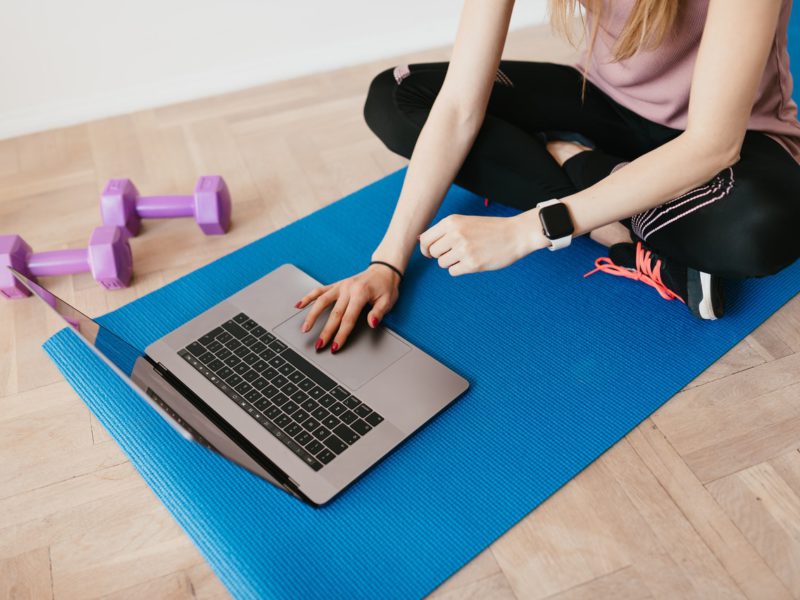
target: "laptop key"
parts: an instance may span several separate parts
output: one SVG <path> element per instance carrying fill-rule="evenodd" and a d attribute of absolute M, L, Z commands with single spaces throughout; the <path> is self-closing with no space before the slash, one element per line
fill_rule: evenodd
<path fill-rule="evenodd" d="M 314 410 L 318 407 L 318 404 L 312 399 L 307 399 L 301 403 L 301 406 L 306 410 L 310 412 Z"/>
<path fill-rule="evenodd" d="M 254 336 L 248 335 L 241 339 L 242 343 L 248 347 L 249 348 L 253 346 L 258 340 Z"/>
<path fill-rule="evenodd" d="M 297 386 L 293 383 L 289 382 L 282 387 L 282 391 L 286 394 L 291 396 L 292 395 L 298 391 L 298 390 Z"/>
<path fill-rule="evenodd" d="M 232 355 L 232 351 L 227 348 L 223 348 L 215 353 L 218 359 L 224 360 L 228 358 Z"/>
<path fill-rule="evenodd" d="M 270 380 L 277 376 L 278 374 L 277 370 L 271 367 L 270 367 L 264 371 L 262 373 L 265 378 Z"/>
<path fill-rule="evenodd" d="M 276 339 L 271 342 L 270 341 L 269 347 L 275 351 L 275 352 L 279 353 L 286 349 L 288 347 L 284 343 L 277 339 Z"/>
<path fill-rule="evenodd" d="M 283 363 L 278 370 L 281 374 L 288 377 L 291 373 L 295 371 L 295 370 L 290 364 L 286 363 Z"/>
<path fill-rule="evenodd" d="M 353 409 L 360 404 L 360 402 L 357 398 L 353 396 L 348 397 L 341 401 L 347 408 L 352 409 Z"/>
<path fill-rule="evenodd" d="M 250 346 L 252 352 L 259 354 L 265 350 L 267 349 L 267 347 L 264 343 L 260 341 L 257 341 Z"/>
<path fill-rule="evenodd" d="M 260 391 L 264 389 L 264 388 L 268 386 L 268 381 L 262 377 L 259 377 L 250 383 L 256 389 Z"/>
<path fill-rule="evenodd" d="M 258 402 L 263 399 L 257 390 L 251 389 L 245 395 L 245 399 L 249 402 L 255 405 Z"/>
<path fill-rule="evenodd" d="M 336 454 L 340 454 L 347 449 L 348 445 L 341 440 L 335 435 L 332 435 L 323 440 L 323 444 Z"/>
<path fill-rule="evenodd" d="M 273 422 L 279 427 L 283 428 L 291 422 L 291 420 L 289 416 L 285 414 L 282 414 L 275 418 Z"/>
<path fill-rule="evenodd" d="M 305 400 L 309 399 L 308 395 L 304 392 L 300 390 L 298 390 L 292 394 L 291 397 L 293 400 L 299 404 L 302 404 Z"/>
<path fill-rule="evenodd" d="M 350 394 L 340 386 L 337 386 L 328 392 L 338 400 L 344 400 Z"/>
<path fill-rule="evenodd" d="M 251 335 L 253 335 L 260 338 L 266 331 L 261 325 L 257 326 L 251 330 Z"/>
<path fill-rule="evenodd" d="M 268 361 L 276 356 L 276 353 L 272 350 L 268 348 L 267 349 L 260 353 L 261 358 Z"/>
<path fill-rule="evenodd" d="M 299 388 L 305 392 L 309 392 L 314 386 L 314 382 L 307 378 L 303 378 L 300 382 L 296 382 Z M 296 372 L 300 373 L 299 371 Z"/>
<path fill-rule="evenodd" d="M 260 336 L 261 340 L 265 342 L 265 343 L 269 343 L 275 340 L 276 339 L 274 335 L 268 332 Z"/>
<path fill-rule="evenodd" d="M 317 407 L 314 411 L 311 412 L 312 416 L 314 416 L 316 419 L 321 420 L 325 418 L 329 415 L 328 411 L 321 407 Z"/>
<path fill-rule="evenodd" d="M 305 445 L 305 449 L 310 453 L 315 455 L 321 451 L 324 447 L 318 440 L 314 439 Z"/>
<path fill-rule="evenodd" d="M 272 405 L 263 413 L 270 419 L 274 419 L 279 415 L 281 414 L 280 408 L 274 405 Z"/>
<path fill-rule="evenodd" d="M 288 380 L 283 376 L 282 375 L 278 375 L 272 379 L 272 384 L 279 388 L 283 388 L 284 385 L 288 383 Z"/>
<path fill-rule="evenodd" d="M 246 322 L 249 318 L 246 314 L 242 313 L 237 314 L 234 318 L 233 316 L 233 321 L 240 324 Z"/>
<path fill-rule="evenodd" d="M 216 336 L 216 340 L 224 344 L 233 339 L 233 337 L 229 332 L 222 330 L 222 332 Z"/>
<path fill-rule="evenodd" d="M 267 363 L 264 359 L 260 358 L 251 367 L 261 373 L 267 370 L 269 367 L 268 363 Z"/>
<path fill-rule="evenodd" d="M 205 348 L 198 342 L 193 342 L 187 346 L 187 350 L 194 356 L 198 357 L 206 352 Z"/>
<path fill-rule="evenodd" d="M 315 399 L 318 399 L 325 395 L 325 391 L 321 388 L 318 386 L 314 387 L 307 391 L 311 397 Z"/>
<path fill-rule="evenodd" d="M 248 331 L 250 331 L 259 325 L 256 322 L 251 319 L 248 319 L 248 320 L 242 323 L 241 324 L 242 327 Z"/>
<path fill-rule="evenodd" d="M 372 427 L 367 423 L 360 419 L 350 424 L 350 427 L 357 433 L 362 436 L 371 431 Z"/>
<path fill-rule="evenodd" d="M 215 359 L 208 363 L 208 368 L 211 370 L 216 372 L 225 366 L 223 362 L 224 361 L 218 360 L 220 359 Z"/>
<path fill-rule="evenodd" d="M 228 349 L 234 350 L 242 345 L 240 341 L 236 338 L 233 338 L 224 344 Z"/>
<path fill-rule="evenodd" d="M 370 413 L 365 419 L 367 423 L 374 427 L 381 423 L 384 420 L 382 416 L 375 412 Z"/>
<path fill-rule="evenodd" d="M 262 397 L 259 397 L 254 403 L 255 407 L 262 412 L 267 410 L 271 406 L 270 402 Z"/>
<path fill-rule="evenodd" d="M 226 365 L 232 368 L 233 368 L 241 362 L 238 356 L 233 355 L 229 357 L 224 361 Z"/>
<path fill-rule="evenodd" d="M 329 407 L 335 402 L 335 399 L 331 396 L 326 394 L 326 395 L 319 398 L 318 401 L 322 406 Z"/>
<path fill-rule="evenodd" d="M 234 354 L 240 358 L 242 358 L 250 353 L 249 349 L 245 346 L 243 345 L 233 350 Z"/>
<path fill-rule="evenodd" d="M 199 356 L 198 360 L 204 364 L 208 364 L 214 360 L 216 360 L 216 357 L 210 352 L 206 352 Z"/>
<path fill-rule="evenodd" d="M 358 419 L 357 415 L 351 411 L 347 411 L 343 413 L 338 417 L 345 423 L 349 425 Z"/>
<path fill-rule="evenodd" d="M 242 328 L 233 321 L 229 321 L 225 323 L 221 326 L 235 338 L 242 339 L 248 335 L 247 331 Z"/>
<path fill-rule="evenodd" d="M 208 344 L 207 347 L 208 351 L 212 352 L 216 354 L 218 351 L 224 347 L 222 343 L 216 340 L 215 340 Z"/>
<path fill-rule="evenodd" d="M 262 390 L 261 389 L 262 394 L 267 398 L 271 398 L 275 397 L 278 393 L 278 389 L 274 386 L 273 385 L 269 385 Z"/>
<path fill-rule="evenodd" d="M 241 394 L 245 395 L 245 399 L 247 393 L 252 390 L 252 387 L 246 382 L 244 381 L 235 386 L 235 390 Z"/>
<path fill-rule="evenodd" d="M 361 437 L 348 426 L 344 424 L 341 424 L 334 428 L 333 427 L 333 431 L 336 435 L 349 444 L 355 443 Z"/>
<path fill-rule="evenodd" d="M 299 408 L 296 403 L 292 402 L 293 401 L 289 401 L 282 405 L 282 410 L 288 414 L 290 415 L 295 412 Z"/>
<path fill-rule="evenodd" d="M 293 437 L 303 429 L 296 422 L 292 422 L 286 426 L 284 430 L 287 434 Z"/>
<path fill-rule="evenodd" d="M 299 384 L 300 381 L 304 380 L 304 375 L 299 371 L 295 370 L 287 377 L 295 384 Z"/>
<path fill-rule="evenodd" d="M 325 439 L 330 433 L 328 429 L 323 426 L 320 426 L 312 432 L 312 435 L 319 440 Z"/>
<path fill-rule="evenodd" d="M 238 384 L 242 382 L 242 377 L 235 373 L 232 373 L 229 377 L 225 378 L 223 378 L 229 385 L 234 387 L 238 385 Z"/>
<path fill-rule="evenodd" d="M 244 362 L 249 365 L 252 365 L 259 360 L 259 357 L 255 354 L 251 353 L 247 355 L 243 358 Z"/>
<path fill-rule="evenodd" d="M 346 407 L 342 404 L 338 402 L 334 404 L 328 409 L 335 415 L 340 415 L 344 412 L 346 411 Z"/>
<path fill-rule="evenodd" d="M 218 371 L 218 374 L 220 378 L 227 381 L 227 378 L 234 374 L 233 370 L 228 367 L 223 367 L 222 369 Z"/>
<path fill-rule="evenodd" d="M 249 366 L 245 363 L 240 361 L 240 362 L 233 367 L 233 371 L 240 375 L 242 375 L 246 373 L 250 370 Z"/>
<path fill-rule="evenodd" d="M 301 430 L 295 435 L 295 441 L 301 445 L 305 446 L 309 441 L 313 439 L 310 433 L 309 433 L 303 429 L 299 429 Z"/>
<path fill-rule="evenodd" d="M 274 398 L 271 398 L 272 401 L 279 406 L 282 406 L 289 401 L 289 398 L 280 392 L 276 394 Z"/>
<path fill-rule="evenodd" d="M 326 464 L 330 463 L 336 456 L 334 453 L 327 449 L 317 454 L 317 458 L 321 463 Z"/>
<path fill-rule="evenodd" d="M 330 414 L 329 416 L 322 420 L 322 424 L 326 427 L 330 429 L 334 429 L 340 422 L 338 418 Z"/>
<path fill-rule="evenodd" d="M 362 404 L 357 407 L 354 411 L 357 415 L 363 418 L 365 418 L 372 412 L 371 409 L 364 404 Z"/>
<path fill-rule="evenodd" d="M 311 432 L 317 429 L 320 425 L 318 421 L 312 417 L 311 416 L 300 424 L 307 430 Z"/>
<path fill-rule="evenodd" d="M 302 423 L 309 418 L 309 414 L 301 408 L 294 412 L 292 416 L 295 421 L 299 423 Z"/>
<path fill-rule="evenodd" d="M 281 367 L 286 361 L 280 356 L 275 355 L 271 360 L 270 358 L 269 363 L 272 367 L 277 368 Z"/>

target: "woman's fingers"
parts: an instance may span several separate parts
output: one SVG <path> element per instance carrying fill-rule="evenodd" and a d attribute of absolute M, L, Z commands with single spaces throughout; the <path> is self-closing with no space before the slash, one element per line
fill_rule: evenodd
<path fill-rule="evenodd" d="M 452 236 L 445 234 L 429 246 L 428 251 L 431 258 L 438 258 L 451 250 L 453 246 L 453 241 Z"/>
<path fill-rule="evenodd" d="M 392 303 L 391 298 L 387 293 L 378 298 L 378 300 L 374 303 L 372 308 L 367 315 L 367 321 L 370 327 L 374 328 L 377 327 L 380 322 L 391 307 Z"/>
<path fill-rule="evenodd" d="M 419 236 L 420 248 L 421 253 L 427 258 L 431 258 L 430 250 L 430 246 L 440 238 L 443 237 L 446 232 L 446 220 L 442 220 L 424 232 Z"/>
<path fill-rule="evenodd" d="M 295 308 L 303 308 L 311 302 L 332 288 L 333 284 L 328 285 L 320 286 L 313 289 L 307 294 L 299 301 L 295 304 Z"/>
<path fill-rule="evenodd" d="M 460 259 L 456 250 L 452 249 L 445 253 L 438 258 L 438 265 L 442 268 L 446 269 L 458 263 Z"/>
<path fill-rule="evenodd" d="M 310 310 L 308 312 L 301 327 L 302 332 L 308 332 L 313 326 L 320 314 L 332 303 L 337 300 L 338 293 L 335 288 L 327 291 L 318 296 Z"/>
<path fill-rule="evenodd" d="M 350 301 L 348 296 L 340 295 L 333 307 L 326 323 L 319 335 L 314 347 L 319 350 L 326 346 L 340 326 L 341 320 Z"/>
<path fill-rule="evenodd" d="M 335 353 L 342 347 L 355 326 L 358 318 L 367 301 L 367 297 L 360 295 L 353 295 L 350 298 L 340 322 L 333 341 L 331 345 L 331 352 Z"/>

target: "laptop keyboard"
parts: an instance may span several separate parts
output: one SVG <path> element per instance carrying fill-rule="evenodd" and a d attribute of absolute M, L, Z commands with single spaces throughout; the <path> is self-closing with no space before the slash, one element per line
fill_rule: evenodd
<path fill-rule="evenodd" d="M 383 417 L 353 395 L 245 314 L 241 313 L 178 351 L 179 355 L 313 469 L 318 472 L 383 421 Z"/>

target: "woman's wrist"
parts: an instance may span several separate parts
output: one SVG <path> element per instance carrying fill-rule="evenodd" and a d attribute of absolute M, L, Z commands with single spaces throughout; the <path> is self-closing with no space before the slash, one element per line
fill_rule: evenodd
<path fill-rule="evenodd" d="M 543 233 L 542 226 L 539 217 L 539 208 L 534 208 L 511 217 L 513 230 L 512 234 L 517 241 L 518 246 L 521 256 L 525 256 L 533 252 L 549 246 L 550 242 Z"/>

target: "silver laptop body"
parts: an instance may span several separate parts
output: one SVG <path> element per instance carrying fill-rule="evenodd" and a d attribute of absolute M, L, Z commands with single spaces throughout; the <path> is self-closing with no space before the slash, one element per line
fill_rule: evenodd
<path fill-rule="evenodd" d="M 329 315 L 326 310 L 309 333 L 299 332 L 307 309 L 296 310 L 294 303 L 319 283 L 293 265 L 285 264 L 154 342 L 142 354 L 125 341 L 53 295 L 42 286 L 15 272 L 21 282 L 64 318 L 97 355 L 114 368 L 155 410 L 184 436 L 207 447 L 315 507 L 324 505 L 468 388 L 467 381 L 383 325 L 373 330 L 360 323 L 339 353 L 314 350 L 314 344 Z"/>

